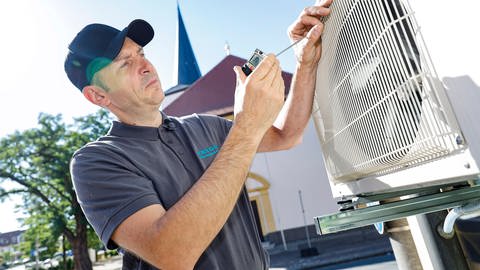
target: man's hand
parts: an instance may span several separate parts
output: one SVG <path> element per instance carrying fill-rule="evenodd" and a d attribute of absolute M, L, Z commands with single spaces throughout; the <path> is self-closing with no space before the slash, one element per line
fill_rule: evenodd
<path fill-rule="evenodd" d="M 317 0 L 317 5 L 305 8 L 299 16 L 288 29 L 288 33 L 292 43 L 300 40 L 305 37 L 304 41 L 300 42 L 294 46 L 297 62 L 297 66 L 293 76 L 290 91 L 283 107 L 272 127 L 266 132 L 258 149 L 259 152 L 275 151 L 289 149 L 300 143 L 306 126 L 311 115 L 318 63 L 320 59 L 322 51 L 321 42 L 321 35 L 323 31 L 323 25 L 321 18 L 330 14 L 329 7 L 333 0 Z"/>
<path fill-rule="evenodd" d="M 284 82 L 281 74 L 281 70 L 278 59 L 272 54 L 268 54 L 248 77 L 244 74 L 239 66 L 234 67 L 237 78 L 237 83 L 235 95 L 234 113 L 235 119 L 235 124 L 240 126 L 250 133 L 257 134 L 262 137 L 267 130 L 271 127 L 281 109 L 284 102 Z"/>
<path fill-rule="evenodd" d="M 323 24 L 320 19 L 322 17 L 330 14 L 330 9 L 328 8 L 331 4 L 333 0 L 325 0 L 321 1 L 317 0 L 317 5 L 305 8 L 294 23 L 288 28 L 288 34 L 292 43 L 306 36 L 307 36 L 307 42 L 301 42 L 294 48 L 298 63 L 303 66 L 316 69 L 321 56 L 321 39 L 320 37 L 323 31 Z"/>

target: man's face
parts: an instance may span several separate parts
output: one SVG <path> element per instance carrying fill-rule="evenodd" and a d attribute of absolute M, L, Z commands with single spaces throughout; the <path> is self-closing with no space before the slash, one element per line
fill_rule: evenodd
<path fill-rule="evenodd" d="M 164 98 L 164 95 L 160 80 L 154 67 L 145 57 L 142 46 L 141 47 L 129 38 L 126 38 L 122 48 L 120 52 L 113 62 L 98 72 L 99 78 L 108 89 L 107 94 L 112 103 L 112 105 L 125 112 L 146 106 L 155 106 L 159 107 Z"/>

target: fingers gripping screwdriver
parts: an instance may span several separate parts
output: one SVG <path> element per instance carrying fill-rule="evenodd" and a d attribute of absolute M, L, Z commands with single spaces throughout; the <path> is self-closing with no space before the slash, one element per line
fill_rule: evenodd
<path fill-rule="evenodd" d="M 250 58 L 242 67 L 242 70 L 246 76 L 250 75 L 251 73 L 266 56 L 265 55 L 260 49 L 255 49 L 255 50 Z M 293 43 L 283 50 L 276 54 L 277 57 L 306 38 L 306 36 L 302 38 Z"/>

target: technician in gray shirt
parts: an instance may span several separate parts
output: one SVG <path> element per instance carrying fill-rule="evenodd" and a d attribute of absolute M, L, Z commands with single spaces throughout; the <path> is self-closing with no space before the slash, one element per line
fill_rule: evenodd
<path fill-rule="evenodd" d="M 299 143 L 310 116 L 318 62 L 321 54 L 321 34 L 323 26 L 319 18 L 328 14 L 331 0 L 327 0 L 319 6 L 306 8 L 288 30 L 292 43 L 307 35 L 306 43 L 296 46 L 297 66 L 289 95 L 284 102 L 284 85 L 278 60 L 270 53 L 248 77 L 243 74 L 240 67 L 235 67 L 237 82 L 233 122 L 214 116 L 196 115 L 180 118 L 170 117 L 159 111 L 164 95 L 160 80 L 155 69 L 145 57 L 143 48 L 153 37 L 153 28 L 143 20 L 134 20 L 122 31 L 103 24 L 90 24 L 80 31 L 70 44 L 64 67 L 68 77 L 89 101 L 112 112 L 118 118 L 105 136 L 84 146 L 74 154 L 71 163 L 71 172 L 78 198 L 86 217 L 106 246 L 111 249 L 119 247 L 126 251 L 123 269 L 268 269 L 268 256 L 261 247 L 244 185 L 249 168 L 256 152 L 288 149 Z"/>

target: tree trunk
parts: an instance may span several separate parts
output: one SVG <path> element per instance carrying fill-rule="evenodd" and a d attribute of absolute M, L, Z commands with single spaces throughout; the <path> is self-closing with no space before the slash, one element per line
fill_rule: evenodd
<path fill-rule="evenodd" d="M 85 222 L 82 222 L 80 217 L 80 223 L 77 219 L 76 235 L 71 244 L 73 249 L 74 261 L 75 270 L 91 270 L 93 269 L 91 260 L 88 253 L 87 232 L 87 227 Z"/>
<path fill-rule="evenodd" d="M 72 246 L 74 259 L 74 270 L 93 270 L 92 262 L 91 261 L 88 252 L 87 227 L 87 221 L 84 215 L 76 198 L 75 192 L 71 189 L 71 191 L 72 201 L 71 201 L 74 214 L 75 222 L 75 233 L 71 232 L 66 235 Z"/>
<path fill-rule="evenodd" d="M 76 238 L 74 241 L 73 245 L 74 267 L 75 270 L 93 270 L 92 263 L 89 257 L 87 244 L 86 242 L 86 238 L 84 239 Z"/>

